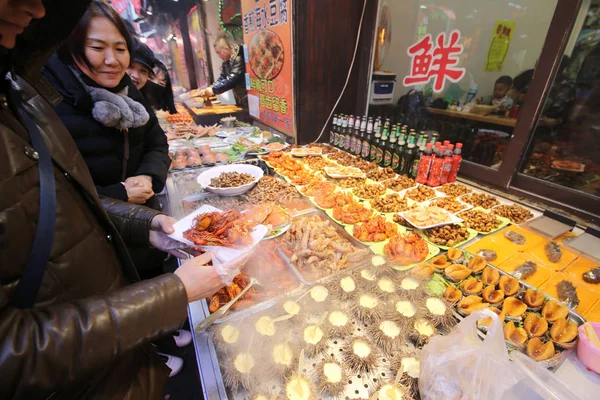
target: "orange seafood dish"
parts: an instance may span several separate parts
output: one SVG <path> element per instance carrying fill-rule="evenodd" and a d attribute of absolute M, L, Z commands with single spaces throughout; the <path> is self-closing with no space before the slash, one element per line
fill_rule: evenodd
<path fill-rule="evenodd" d="M 333 209 L 333 217 L 342 222 L 348 224 L 356 224 L 360 222 L 366 222 L 370 217 L 374 213 L 372 209 L 367 208 L 362 204 L 353 201 L 343 206 L 335 206 Z"/>
<path fill-rule="evenodd" d="M 254 225 L 249 223 L 237 210 L 231 210 L 226 212 L 213 212 L 200 214 L 193 220 L 192 227 L 184 232 L 183 236 L 195 244 L 201 246 L 245 247 L 252 243 L 252 238 L 249 233 L 250 229 Z"/>
<path fill-rule="evenodd" d="M 396 265 L 406 265 L 420 262 L 426 259 L 429 252 L 428 246 L 424 239 L 418 234 L 414 232 L 409 232 L 404 235 L 392 237 L 389 242 L 384 247 L 384 251 L 387 257 Z"/>
<path fill-rule="evenodd" d="M 331 192 L 336 189 L 336 185 L 331 182 L 318 180 L 313 180 L 305 186 L 300 190 L 304 195 L 312 197 L 316 195 L 321 192 Z"/>
<path fill-rule="evenodd" d="M 353 236 L 357 239 L 364 242 L 379 242 L 398 235 L 397 225 L 387 221 L 381 216 L 377 215 L 376 217 L 370 218 L 364 223 L 355 225 L 354 228 Z"/>
<path fill-rule="evenodd" d="M 306 169 L 302 168 L 298 170 L 291 171 L 286 175 L 290 180 L 293 183 L 297 185 L 305 185 L 309 183 L 314 180 L 318 180 L 317 175 Z"/>
<path fill-rule="evenodd" d="M 328 208 L 341 207 L 350 203 L 354 202 L 352 195 L 348 193 L 331 191 L 329 192 L 320 192 L 314 195 L 314 200 L 317 205 L 322 208 Z"/>

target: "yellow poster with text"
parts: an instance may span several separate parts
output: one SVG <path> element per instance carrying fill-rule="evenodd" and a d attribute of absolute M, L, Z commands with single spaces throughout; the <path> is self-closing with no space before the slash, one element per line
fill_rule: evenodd
<path fill-rule="evenodd" d="M 509 48 L 516 26 L 516 22 L 498 20 L 495 25 L 493 35 L 490 44 L 484 68 L 484 71 L 489 72 L 498 72 L 502 71 L 508 52 Z"/>

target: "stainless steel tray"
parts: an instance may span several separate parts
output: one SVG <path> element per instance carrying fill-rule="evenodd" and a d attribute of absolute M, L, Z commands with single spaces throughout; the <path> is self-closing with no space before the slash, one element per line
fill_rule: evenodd
<path fill-rule="evenodd" d="M 311 285 L 325 280 L 340 273 L 351 270 L 358 266 L 371 266 L 370 257 L 366 256 L 364 261 L 358 263 L 354 266 L 350 266 L 339 271 L 324 275 L 316 279 L 311 279 L 307 277 L 300 271 L 296 267 L 290 260 L 284 250 L 280 247 L 278 252 L 296 274 L 303 284 Z M 294 219 L 315 215 L 317 215 L 324 219 L 329 220 L 340 236 L 351 242 L 357 249 L 364 249 L 369 251 L 368 254 L 372 255 L 370 248 L 359 241 L 345 231 L 342 226 L 336 223 L 321 210 L 312 208 L 301 212 L 295 215 Z"/>
<path fill-rule="evenodd" d="M 575 347 L 568 349 L 562 349 L 559 354 L 548 360 L 539 362 L 547 368 L 555 371 L 568 357 L 574 351 Z M 579 326 L 586 322 L 584 318 L 574 310 L 569 309 L 569 313 L 570 319 Z M 515 278 L 512 274 L 506 272 L 492 264 L 486 262 L 486 265 L 493 269 L 498 270 L 501 275 L 506 275 Z M 521 280 L 516 278 L 523 287 L 534 290 L 541 291 L 540 289 Z M 561 303 L 560 301 L 547 294 L 542 292 L 547 299 L 556 301 L 556 302 Z M 472 258 L 475 255 L 463 249 L 460 249 L 469 257 L 468 259 Z M 509 349 L 514 349 L 514 351 L 519 351 L 513 347 L 511 343 L 507 341 L 505 341 Z M 464 317 L 455 311 L 455 316 L 461 321 Z M 480 337 L 485 337 L 485 332 L 478 328 Z M 522 292 L 516 297 L 522 300 L 523 294 Z"/>

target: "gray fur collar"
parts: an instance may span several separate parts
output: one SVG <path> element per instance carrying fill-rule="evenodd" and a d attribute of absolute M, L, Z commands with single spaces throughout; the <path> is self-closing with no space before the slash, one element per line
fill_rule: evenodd
<path fill-rule="evenodd" d="M 71 66 L 71 69 L 88 93 L 94 103 L 92 114 L 95 120 L 108 127 L 112 127 L 121 130 L 143 126 L 147 123 L 150 117 L 147 111 L 143 105 L 127 96 L 128 90 L 128 86 L 118 93 L 113 93 L 105 89 L 88 86 L 83 81 L 80 76 L 80 72 Z"/>

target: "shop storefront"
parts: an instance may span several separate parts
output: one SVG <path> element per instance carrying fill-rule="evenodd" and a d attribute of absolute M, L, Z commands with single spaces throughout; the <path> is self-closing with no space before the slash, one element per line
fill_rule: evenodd
<path fill-rule="evenodd" d="M 194 344 L 205 399 L 437 398 L 487 398 L 508 388 L 507 398 L 592 398 L 600 387 L 600 375 L 585 368 L 594 349 L 588 322 L 600 322 L 598 234 L 594 229 L 600 209 L 595 97 L 598 6 L 595 1 L 543 0 L 501 1 L 417 0 L 395 1 L 241 0 L 239 15 L 222 16 L 224 7 L 235 11 L 235 2 L 199 3 L 183 13 L 188 26 L 175 35 L 190 35 L 191 48 L 171 43 L 173 60 L 196 72 L 188 77 L 189 91 L 178 99 L 178 114 L 157 113 L 167 134 L 172 162 L 164 204 L 179 222 L 176 239 L 220 253 L 216 263 L 230 262 L 251 247 L 253 252 L 243 270 L 214 295 L 189 305 L 190 325 L 196 328 Z M 202 26 L 216 25 L 212 18 L 229 31 L 244 58 L 247 107 L 225 105 L 203 90 L 211 83 L 211 65 L 219 65 L 216 36 L 203 40 Z M 450 364 L 451 338 L 458 349 Z"/>

